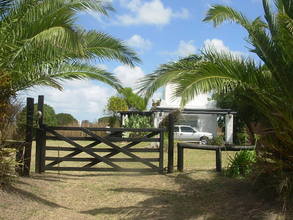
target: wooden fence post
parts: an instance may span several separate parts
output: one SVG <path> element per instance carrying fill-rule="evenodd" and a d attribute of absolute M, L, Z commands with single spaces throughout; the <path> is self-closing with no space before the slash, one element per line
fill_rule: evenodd
<path fill-rule="evenodd" d="M 40 168 L 41 172 L 43 172 L 45 171 L 45 156 L 46 152 L 45 148 L 46 144 L 46 133 L 45 126 L 47 126 L 43 124 L 41 130 L 41 134 L 42 140 L 41 138 L 42 143 L 41 148 L 41 164 L 40 162 L 41 170 Z"/>
<path fill-rule="evenodd" d="M 23 164 L 24 160 L 23 162 L 24 154 L 24 146 L 18 146 L 20 147 L 16 148 L 16 155 L 15 159 L 17 163 L 16 167 L 15 165 L 15 169 L 16 173 L 20 176 L 23 176 Z"/>
<path fill-rule="evenodd" d="M 162 175 L 164 171 L 164 131 L 161 131 L 160 134 L 160 143 L 159 148 L 160 146 L 159 151 L 160 149 L 159 156 L 159 171 Z"/>
<path fill-rule="evenodd" d="M 174 116 L 172 112 L 168 115 L 168 148 L 168 173 L 173 173 L 174 167 Z"/>
<path fill-rule="evenodd" d="M 26 144 L 24 152 L 24 158 L 23 175 L 25 176 L 29 176 L 30 170 L 31 158 L 31 154 L 33 135 L 33 125 L 34 107 L 34 99 L 32 98 L 27 98 L 27 107 L 26 126 L 26 136 L 25 138 Z"/>
<path fill-rule="evenodd" d="M 42 159 L 43 152 L 42 154 L 43 148 L 43 131 L 42 133 L 43 125 L 43 112 L 44 96 L 38 96 L 38 108 L 37 106 L 38 114 L 38 127 L 36 130 L 36 151 L 35 168 L 35 172 L 37 173 L 41 173 L 42 171 L 41 165 L 42 163 L 43 157 Z"/>
<path fill-rule="evenodd" d="M 184 156 L 184 148 L 180 146 L 180 143 L 177 143 L 177 154 L 178 156 L 177 161 L 178 171 L 183 172 Z"/>
<path fill-rule="evenodd" d="M 222 160 L 221 149 L 220 146 L 217 150 L 216 148 L 216 170 L 217 172 L 221 172 L 222 168 Z"/>

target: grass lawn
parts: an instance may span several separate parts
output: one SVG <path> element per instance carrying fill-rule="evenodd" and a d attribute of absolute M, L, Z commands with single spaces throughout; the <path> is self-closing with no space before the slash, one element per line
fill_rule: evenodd
<path fill-rule="evenodd" d="M 213 151 L 185 150 L 185 172 L 165 175 L 161 175 L 154 173 L 130 173 L 108 172 L 47 172 L 40 175 L 33 172 L 30 178 L 19 178 L 14 185 L 0 190 L 0 219 L 9 219 L 13 220 L 22 219 L 129 219 L 230 219 L 266 219 L 270 220 L 277 219 L 293 219 L 289 211 L 286 216 L 280 214 L 278 206 L 255 195 L 252 190 L 250 183 L 243 180 L 228 178 L 215 172 L 215 156 Z M 223 164 L 227 164 L 229 153 L 223 152 Z M 144 157 L 151 157 L 151 154 Z M 127 164 L 125 166 L 135 166 Z"/>

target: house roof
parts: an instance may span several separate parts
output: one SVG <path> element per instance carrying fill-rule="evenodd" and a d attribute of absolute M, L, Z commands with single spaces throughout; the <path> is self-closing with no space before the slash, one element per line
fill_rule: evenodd
<path fill-rule="evenodd" d="M 228 114 L 237 114 L 237 112 L 230 109 L 205 109 L 185 108 L 181 110 L 182 113 L 187 114 L 219 114 L 223 115 Z M 165 107 L 156 107 L 156 108 L 150 111 L 139 111 L 135 110 L 129 111 L 121 111 L 117 112 L 120 113 L 122 115 L 131 115 L 135 114 L 139 115 L 150 116 L 154 113 L 157 112 L 170 112 L 178 109 L 179 108 Z"/>

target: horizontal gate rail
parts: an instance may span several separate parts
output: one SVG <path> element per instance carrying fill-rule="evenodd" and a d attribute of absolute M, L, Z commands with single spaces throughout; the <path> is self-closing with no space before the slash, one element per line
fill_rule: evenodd
<path fill-rule="evenodd" d="M 86 128 L 87 130 L 94 131 L 102 131 L 119 132 L 155 132 L 166 131 L 166 129 L 164 128 L 92 128 L 88 127 L 90 128 Z M 60 130 L 81 131 L 81 130 L 83 127 L 70 127 L 52 126 L 46 126 L 46 127 L 51 129 L 52 130 L 56 130 L 54 131 Z"/>
<path fill-rule="evenodd" d="M 59 160 L 59 159 L 63 161 L 77 161 L 82 162 L 93 161 L 96 159 L 94 158 L 82 158 L 74 157 L 76 158 L 68 157 L 64 157 L 60 158 L 56 157 L 45 157 L 46 160 L 52 161 Z M 116 162 L 139 162 L 135 159 L 133 158 L 110 158 L 109 161 Z M 159 158 L 144 158 L 144 160 L 151 162 L 158 162 L 159 160 Z"/>
<path fill-rule="evenodd" d="M 109 172 L 113 172 L 117 171 L 124 172 L 153 172 L 153 170 L 148 168 L 122 168 L 118 170 L 113 168 L 104 168 L 86 167 L 49 167 L 45 169 L 47 170 L 60 171 L 92 171 Z"/>
<path fill-rule="evenodd" d="M 76 148 L 72 147 L 62 147 L 52 146 L 48 146 L 44 148 L 47 150 L 54 151 L 76 151 Z M 128 149 L 128 151 L 133 152 L 159 152 L 159 149 L 152 148 L 154 149 L 148 148 L 130 148 L 132 149 Z M 100 148 L 96 149 L 92 149 L 93 152 L 118 152 L 114 149 L 110 148 Z"/>
<path fill-rule="evenodd" d="M 135 138 L 113 137 L 109 136 L 111 137 L 106 137 L 104 138 L 112 142 L 127 142 L 131 141 L 148 142 L 158 142 L 160 141 L 159 138 Z M 95 141 L 96 139 L 92 137 L 69 137 L 71 136 L 67 137 L 71 139 L 71 140 L 82 141 Z M 54 136 L 46 136 L 46 139 L 49 140 L 63 140 L 62 138 Z"/>

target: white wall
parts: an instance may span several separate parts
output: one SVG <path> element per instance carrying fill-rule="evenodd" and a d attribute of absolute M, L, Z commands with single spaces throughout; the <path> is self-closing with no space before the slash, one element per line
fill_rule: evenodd
<path fill-rule="evenodd" d="M 185 108 L 200 108 L 202 109 L 215 108 L 215 102 L 213 101 L 209 101 L 210 96 L 211 98 L 211 93 L 209 94 L 201 94 L 197 96 L 192 100 L 186 104 Z M 161 107 L 179 107 L 181 99 L 179 98 L 175 98 L 175 100 L 172 96 L 172 94 L 175 89 L 175 85 L 173 84 L 168 84 L 164 89 L 164 94 L 163 99 L 161 103 Z"/>
<path fill-rule="evenodd" d="M 217 127 L 217 116 L 215 115 L 197 115 L 194 117 L 198 117 L 198 126 L 197 128 L 201 131 L 209 132 L 213 133 L 214 137 L 216 135 Z M 208 101 L 212 94 L 201 94 L 197 96 L 192 100 L 193 101 L 188 102 L 185 108 L 194 109 L 212 109 L 216 108 L 216 103 L 213 101 Z M 163 99 L 160 106 L 161 107 L 179 108 L 180 106 L 180 98 L 174 98 L 173 99 L 172 94 L 175 89 L 175 85 L 173 84 L 168 84 L 164 89 L 164 94 Z"/>

